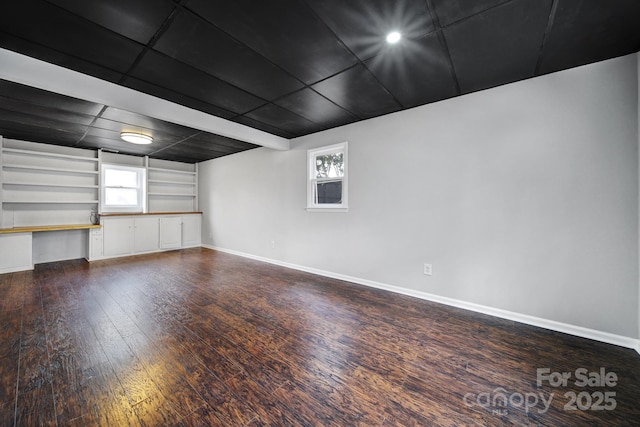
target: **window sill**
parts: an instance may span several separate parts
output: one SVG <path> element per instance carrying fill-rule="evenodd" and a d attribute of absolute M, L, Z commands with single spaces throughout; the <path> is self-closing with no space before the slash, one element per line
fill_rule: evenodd
<path fill-rule="evenodd" d="M 306 211 L 311 212 L 322 212 L 331 213 L 348 212 L 348 207 L 340 208 L 317 208 L 319 207 L 309 208 L 310 207 L 306 208 Z"/>

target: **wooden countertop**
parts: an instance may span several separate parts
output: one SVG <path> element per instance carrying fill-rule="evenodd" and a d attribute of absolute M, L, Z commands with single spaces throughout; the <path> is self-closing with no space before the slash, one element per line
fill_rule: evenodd
<path fill-rule="evenodd" d="M 204 213 L 200 211 L 191 211 L 189 212 L 163 212 L 141 213 L 108 213 L 100 214 L 100 217 L 104 217 L 125 216 L 137 216 L 160 215 L 177 215 L 196 214 L 200 214 Z"/>
<path fill-rule="evenodd" d="M 37 226 L 19 227 L 0 229 L 0 234 L 16 233 L 33 232 L 55 231 L 66 230 L 89 229 L 100 228 L 100 225 L 88 224 L 74 224 L 70 225 L 59 225 Z"/>

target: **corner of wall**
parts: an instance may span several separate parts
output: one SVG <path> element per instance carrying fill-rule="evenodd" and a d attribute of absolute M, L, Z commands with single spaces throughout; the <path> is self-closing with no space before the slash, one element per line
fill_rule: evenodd
<path fill-rule="evenodd" d="M 638 167 L 639 193 L 638 197 L 639 201 L 638 216 L 639 227 L 638 228 L 639 232 L 638 243 L 640 247 L 640 52 L 636 53 L 637 60 L 636 73 L 638 79 L 637 92 L 638 93 L 636 105 L 638 118 L 637 124 L 638 150 Z M 639 258 L 638 263 L 639 267 L 638 272 L 639 272 L 638 283 L 638 327 L 637 331 L 638 339 L 638 345 L 636 349 L 640 354 L 640 249 L 639 251 Z"/>

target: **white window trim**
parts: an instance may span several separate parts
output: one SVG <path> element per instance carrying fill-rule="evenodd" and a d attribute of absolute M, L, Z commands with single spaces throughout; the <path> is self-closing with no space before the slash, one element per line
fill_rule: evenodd
<path fill-rule="evenodd" d="M 102 163 L 101 168 L 100 192 L 101 198 L 101 213 L 146 213 L 146 167 L 127 166 L 123 165 Z M 134 207 L 110 206 L 106 204 L 106 197 L 105 172 L 106 169 L 115 169 L 135 172 L 137 174 L 138 184 L 137 188 L 141 190 L 138 194 L 138 204 Z"/>
<path fill-rule="evenodd" d="M 306 210 L 310 212 L 348 212 L 348 176 L 349 172 L 348 161 L 348 141 L 331 145 L 307 150 L 307 205 Z M 342 203 L 338 204 L 316 204 L 314 198 L 315 168 L 315 158 L 320 155 L 332 154 L 336 152 L 344 152 L 344 175 L 342 179 Z"/>

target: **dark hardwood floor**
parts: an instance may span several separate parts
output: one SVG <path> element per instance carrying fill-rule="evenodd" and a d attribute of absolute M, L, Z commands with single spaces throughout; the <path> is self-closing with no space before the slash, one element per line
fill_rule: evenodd
<path fill-rule="evenodd" d="M 140 425 L 231 426 L 290 425 L 381 426 L 406 425 L 539 425 L 558 426 L 609 425 L 640 425 L 640 355 L 630 350 L 369 288 L 294 271 L 206 249 L 187 250 L 90 263 L 81 260 L 38 265 L 34 271 L 0 275 L 1 326 L 0 357 L 0 417 L 3 425 L 113 426 Z M 538 369 L 549 368 L 548 377 L 538 386 Z M 582 367 L 594 383 L 581 388 Z M 555 383 L 563 372 L 571 373 L 565 385 Z"/>

